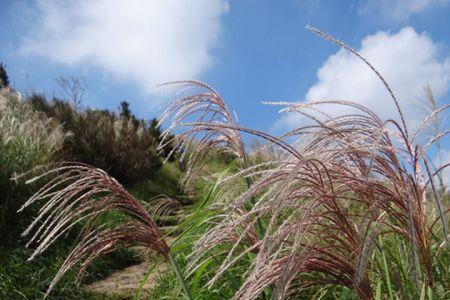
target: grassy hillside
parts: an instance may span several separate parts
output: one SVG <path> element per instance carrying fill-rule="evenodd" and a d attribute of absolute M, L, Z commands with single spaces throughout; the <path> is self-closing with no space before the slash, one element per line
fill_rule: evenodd
<path fill-rule="evenodd" d="M 39 206 L 33 206 L 20 213 L 16 212 L 31 194 L 39 187 L 35 185 L 26 185 L 23 179 L 11 180 L 14 176 L 30 171 L 34 167 L 70 159 L 75 159 L 96 164 L 101 167 L 105 164 L 113 164 L 110 169 L 114 172 L 122 172 L 120 168 L 127 168 L 128 172 L 120 177 L 129 185 L 134 195 L 144 202 L 163 192 L 171 197 L 185 199 L 178 187 L 180 172 L 176 162 L 169 162 L 162 167 L 163 156 L 156 155 L 159 129 L 154 126 L 144 127 L 142 120 L 137 120 L 130 112 L 128 128 L 115 137 L 116 144 L 100 145 L 102 141 L 112 138 L 103 136 L 108 133 L 103 123 L 95 123 L 106 115 L 112 121 L 111 126 L 116 126 L 121 119 L 113 112 L 79 112 L 73 109 L 69 103 L 59 100 L 50 101 L 40 96 L 34 95 L 24 99 L 17 93 L 8 89 L 1 89 L 0 94 L 0 186 L 1 193 L 0 200 L 0 299 L 38 299 L 42 297 L 52 277 L 56 273 L 77 237 L 79 226 L 40 257 L 31 262 L 26 261 L 33 251 L 25 248 L 26 240 L 19 235 L 34 218 Z M 135 255 L 127 249 L 120 249 L 118 253 L 112 253 L 94 263 L 83 278 L 85 284 L 104 277 L 113 272 L 137 262 Z M 51 299 L 103 299 L 104 296 L 87 294 L 77 287 L 73 271 L 65 277 L 63 281 L 50 296 Z M 103 157 L 102 147 L 112 146 L 123 152 L 129 148 L 143 153 L 138 155 L 116 156 Z M 90 127 L 92 130 L 84 146 L 75 145 L 80 142 L 80 130 Z M 148 135 L 147 140 L 132 140 L 136 134 L 145 135 L 146 130 Z M 115 214 L 110 214 L 105 220 L 114 222 Z M 96 130 L 102 124 L 103 131 Z M 149 156 L 140 159 L 139 155 Z M 150 162 L 142 165 L 143 160 Z M 105 147 L 106 152 L 112 152 Z M 138 148 L 135 143 L 140 143 Z"/>

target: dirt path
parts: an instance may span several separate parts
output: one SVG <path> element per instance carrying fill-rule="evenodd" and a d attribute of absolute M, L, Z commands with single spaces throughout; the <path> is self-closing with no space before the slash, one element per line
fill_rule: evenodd
<path fill-rule="evenodd" d="M 94 282 L 94 283 L 85 287 L 86 290 L 102 294 L 116 294 L 126 299 L 128 298 L 132 298 L 140 285 L 141 281 L 144 277 L 150 266 L 150 262 L 142 262 L 142 263 L 129 267 L 114 273 L 102 280 Z M 155 286 L 158 276 L 165 273 L 168 269 L 168 265 L 165 263 L 161 263 L 150 275 L 148 280 L 144 287 L 144 291 L 150 291 Z"/>
<path fill-rule="evenodd" d="M 132 249 L 141 260 L 141 262 L 119 271 L 113 273 L 105 278 L 84 287 L 87 291 L 101 294 L 114 295 L 124 299 L 132 299 L 140 285 L 142 280 L 154 262 L 153 258 L 155 254 L 144 247 L 133 247 Z M 152 272 L 144 286 L 143 293 L 148 292 L 154 287 L 159 277 L 170 269 L 166 262 L 161 262 Z M 168 236 L 166 239 L 169 245 L 176 239 L 172 236 Z M 169 231 L 173 228 L 170 226 L 160 228 L 165 232 Z"/>
<path fill-rule="evenodd" d="M 118 295 L 126 299 L 132 297 L 135 293 L 140 285 L 142 280 L 149 269 L 153 262 L 150 258 L 152 256 L 152 252 L 140 247 L 136 247 L 131 250 L 135 250 L 138 256 L 142 257 L 143 261 L 140 263 L 116 272 L 103 279 L 86 286 L 85 289 L 92 292 L 103 294 L 113 294 Z M 154 287 L 158 277 L 169 269 L 167 263 L 163 262 L 158 265 L 158 266 L 150 275 L 144 287 L 144 291 L 149 291 Z M 170 242 L 175 239 L 171 238 Z"/>

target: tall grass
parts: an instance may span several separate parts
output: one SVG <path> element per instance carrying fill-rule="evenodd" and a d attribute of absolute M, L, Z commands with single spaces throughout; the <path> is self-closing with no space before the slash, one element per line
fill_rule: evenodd
<path fill-rule="evenodd" d="M 115 180 L 100 169 L 82 164 L 63 163 L 49 170 L 44 170 L 39 174 L 26 182 L 31 183 L 44 178 L 52 178 L 23 205 L 19 212 L 37 202 L 45 201 L 37 216 L 24 232 L 22 236 L 30 236 L 27 246 L 36 245 L 36 248 L 28 260 L 30 261 L 43 252 L 61 236 L 69 232 L 71 228 L 78 224 L 83 224 L 80 237 L 62 265 L 46 292 L 46 297 L 54 286 L 69 269 L 77 267 L 79 275 L 98 257 L 124 247 L 135 245 L 145 246 L 153 250 L 170 262 L 175 271 L 179 274 L 179 269 L 158 227 L 141 203 L 130 194 Z M 114 222 L 102 222 L 102 217 L 111 212 L 120 212 L 121 218 L 116 217 Z M 28 174 L 22 174 L 18 179 Z"/>
<path fill-rule="evenodd" d="M 25 171 L 36 165 L 49 163 L 55 153 L 61 146 L 65 136 L 60 125 L 56 122 L 39 113 L 33 111 L 31 107 L 21 99 L 20 95 L 7 89 L 0 89 L 0 204 L 0 243 L 5 243 L 12 238 L 16 238 L 14 229 L 19 228 L 22 220 L 14 213 L 20 206 L 23 198 L 29 196 L 23 186 L 17 186 L 11 183 L 10 179 L 14 173 L 20 173 Z"/>
<path fill-rule="evenodd" d="M 185 223 L 180 241 L 190 238 L 190 242 L 180 248 L 180 258 L 188 260 L 182 272 L 155 224 L 143 207 L 116 182 L 102 171 L 85 166 L 61 166 L 47 174 L 63 171 L 63 175 L 55 177 L 24 205 L 46 199 L 37 220 L 29 228 L 38 228 L 31 241 L 37 241 L 36 256 L 72 224 L 88 218 L 81 237 L 55 279 L 59 279 L 66 270 L 81 261 L 81 270 L 100 254 L 113 250 L 118 243 L 128 245 L 135 242 L 143 244 L 163 255 L 172 265 L 186 296 L 201 290 L 200 283 L 212 290 L 227 288 L 234 299 L 306 297 L 331 294 L 335 291 L 352 291 L 361 299 L 379 299 L 385 290 L 389 297 L 444 297 L 448 286 L 448 212 L 446 196 L 438 186 L 436 177 L 448 164 L 433 169 L 427 153 L 439 141 L 448 135 L 448 131 L 438 132 L 423 144 L 418 142 L 418 134 L 437 116 L 446 112 L 450 106 L 436 107 L 415 132 L 408 130 L 402 110 L 391 87 L 370 62 L 344 43 L 314 28 L 309 29 L 353 53 L 373 70 L 387 89 L 398 111 L 398 121 L 393 119 L 383 120 L 368 108 L 346 100 L 318 100 L 304 104 L 282 102 L 269 104 L 281 106 L 283 112 L 295 113 L 308 122 L 278 138 L 256 130 L 241 127 L 232 116 L 218 92 L 204 83 L 193 81 L 176 82 L 183 88 L 190 87 L 201 89 L 199 93 L 189 94 L 172 103 L 160 119 L 171 122 L 160 146 L 170 141 L 169 132 L 179 132 L 176 137 L 189 160 L 186 177 L 192 180 L 212 149 L 229 153 L 236 158 L 236 163 L 226 169 L 237 172 L 218 177 L 214 186 L 220 193 L 209 193 Z M 120 210 L 131 217 L 132 221 L 95 231 L 93 225 L 98 216 L 112 210 Z M 263 160 L 250 160 L 241 137 L 242 132 L 265 141 Z M 351 113 L 336 117 L 327 116 L 322 110 L 327 104 L 351 108 Z"/>

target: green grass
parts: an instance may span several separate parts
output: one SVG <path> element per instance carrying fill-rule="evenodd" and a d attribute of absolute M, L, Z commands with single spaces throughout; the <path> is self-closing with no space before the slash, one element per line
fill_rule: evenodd
<path fill-rule="evenodd" d="M 182 233 L 172 247 L 172 251 L 176 254 L 177 261 L 183 269 L 187 266 L 187 257 L 191 252 L 193 244 L 198 236 L 201 236 L 210 226 L 204 221 L 218 212 L 210 207 L 221 191 L 218 186 L 218 181 L 231 172 L 235 167 L 235 162 L 226 162 L 217 158 L 208 161 L 205 172 L 215 174 L 212 181 L 207 180 L 201 176 L 195 183 L 196 189 L 196 201 L 192 209 L 191 213 L 180 225 Z M 195 271 L 187 280 L 190 289 L 194 299 L 231 299 L 239 286 L 242 275 L 249 266 L 249 261 L 240 261 L 237 265 L 226 272 L 215 286 L 211 290 L 205 287 L 208 281 L 220 265 L 220 261 L 211 256 L 211 259 L 206 262 Z M 183 295 L 174 272 L 169 272 L 159 277 L 155 287 L 150 293 L 149 299 L 181 299 Z M 228 250 L 226 246 L 222 250 L 225 254 Z"/>
<path fill-rule="evenodd" d="M 182 202 L 185 199 L 178 187 L 178 184 L 181 173 L 180 169 L 178 168 L 178 164 L 175 160 L 175 162 L 168 162 L 163 165 L 163 167 L 155 171 L 152 176 L 145 180 L 139 182 L 128 187 L 128 189 L 132 195 L 141 200 L 146 202 L 149 201 L 154 197 L 158 195 L 163 194 L 176 199 Z"/>
<path fill-rule="evenodd" d="M 31 262 L 26 261 L 32 252 L 20 245 L 12 246 L 0 249 L 0 299 L 41 299 L 45 292 L 53 277 L 62 263 L 70 248 L 68 241 L 63 241 L 58 243 L 42 256 Z M 132 264 L 136 263 L 133 253 L 127 250 L 123 250 L 98 260 L 89 268 L 87 274 L 82 278 L 83 283 L 88 283 L 106 276 L 116 270 Z M 47 299 L 104 299 L 106 297 L 85 292 L 75 284 L 75 273 L 69 272 L 56 287 Z"/>

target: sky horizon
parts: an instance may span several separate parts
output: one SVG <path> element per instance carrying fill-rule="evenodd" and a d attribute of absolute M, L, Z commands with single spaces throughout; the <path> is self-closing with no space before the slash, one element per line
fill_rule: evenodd
<path fill-rule="evenodd" d="M 384 0 L 326 1 L 322 0 L 256 1 L 207 0 L 187 1 L 84 1 L 26 0 L 0 1 L 0 60 L 6 64 L 12 85 L 23 93 L 39 92 L 49 96 L 62 96 L 55 79 L 61 76 L 84 77 L 88 86 L 82 102 L 84 107 L 106 108 L 117 111 L 121 101 L 130 101 L 132 110 L 138 117 L 148 119 L 158 116 L 167 102 L 177 96 L 158 87 L 160 83 L 177 80 L 194 79 L 204 81 L 220 92 L 231 110 L 236 111 L 243 126 L 271 132 L 281 132 L 300 123 L 299 116 L 278 114 L 278 107 L 261 105 L 261 101 L 280 100 L 294 102 L 307 102 L 320 99 L 348 99 L 367 106 L 384 118 L 397 117 L 393 103 L 380 81 L 358 58 L 305 29 L 305 25 L 311 25 L 342 40 L 362 53 L 383 75 L 393 88 L 411 126 L 416 125 L 422 117 L 420 107 L 426 85 L 430 86 L 441 105 L 450 103 L 450 0 Z M 330 107 L 329 113 L 346 113 Z"/>

